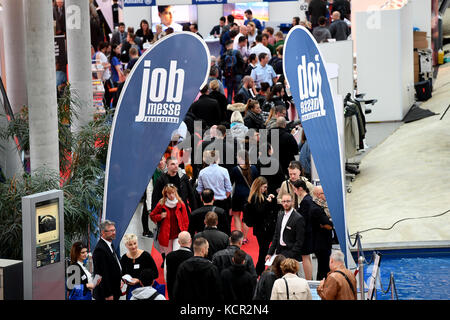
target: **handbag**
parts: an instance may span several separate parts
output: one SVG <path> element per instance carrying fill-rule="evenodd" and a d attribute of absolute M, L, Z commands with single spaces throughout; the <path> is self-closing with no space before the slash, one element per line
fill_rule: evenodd
<path fill-rule="evenodd" d="M 92 294 L 90 290 L 87 290 L 86 295 L 84 293 L 84 285 L 82 284 L 79 285 L 75 285 L 73 289 L 70 291 L 68 300 L 92 300 Z"/>
<path fill-rule="evenodd" d="M 158 293 L 164 296 L 165 296 L 165 290 L 166 286 L 165 284 L 161 284 L 159 283 L 155 280 L 152 286 Z"/>

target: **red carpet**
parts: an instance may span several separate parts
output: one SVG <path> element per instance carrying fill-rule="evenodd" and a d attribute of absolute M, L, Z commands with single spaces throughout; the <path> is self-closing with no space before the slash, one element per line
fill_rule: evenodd
<path fill-rule="evenodd" d="M 253 234 L 253 228 L 249 228 L 247 236 L 249 242 L 241 247 L 241 249 L 251 256 L 253 260 L 255 267 L 258 259 L 258 254 L 259 248 L 258 243 L 256 238 Z M 151 254 L 158 268 L 159 273 L 159 277 L 156 281 L 161 284 L 165 284 L 164 275 L 164 270 L 160 267 L 162 263 L 162 258 L 160 253 L 153 247 L 152 248 Z M 232 224 L 232 230 L 234 230 L 234 224 Z M 166 299 L 168 299 L 167 293 L 166 289 Z"/>

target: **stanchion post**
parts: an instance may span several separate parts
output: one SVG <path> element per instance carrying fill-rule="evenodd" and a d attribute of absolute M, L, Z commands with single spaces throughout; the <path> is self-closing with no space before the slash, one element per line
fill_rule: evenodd
<path fill-rule="evenodd" d="M 360 300 L 365 300 L 365 294 L 364 289 L 365 291 L 364 284 L 364 260 L 365 260 L 363 256 L 360 256 L 358 259 L 358 265 L 359 269 L 358 274 L 359 272 L 360 293 Z"/>

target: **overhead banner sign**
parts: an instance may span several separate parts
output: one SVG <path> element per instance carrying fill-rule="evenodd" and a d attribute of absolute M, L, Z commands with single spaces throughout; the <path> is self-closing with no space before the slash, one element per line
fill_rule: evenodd
<path fill-rule="evenodd" d="M 314 160 L 321 184 L 323 188 L 342 251 L 347 258 L 347 233 L 345 217 L 345 199 L 344 182 L 341 152 L 332 93 L 323 58 L 315 40 L 309 31 L 301 26 L 296 26 L 290 30 L 285 41 L 283 59 L 283 68 L 303 126 Z"/>
<path fill-rule="evenodd" d="M 179 32 L 164 37 L 141 56 L 127 79 L 119 99 L 113 120 L 107 158 L 103 210 L 103 218 L 116 222 L 116 240 L 115 247 L 119 248 L 119 243 L 158 164 L 171 139 L 171 135 L 174 130 L 178 129 L 192 103 L 198 94 L 201 87 L 205 85 L 209 74 L 210 64 L 210 54 L 207 46 L 203 39 L 191 32 Z"/>
<path fill-rule="evenodd" d="M 156 5 L 156 0 L 124 0 L 124 5 L 125 7 L 138 6 L 152 6 Z"/>

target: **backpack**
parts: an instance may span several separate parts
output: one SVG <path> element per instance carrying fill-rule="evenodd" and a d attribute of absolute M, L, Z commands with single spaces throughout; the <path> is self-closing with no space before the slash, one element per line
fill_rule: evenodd
<path fill-rule="evenodd" d="M 229 53 L 227 53 L 224 59 L 224 75 L 227 79 L 228 78 L 234 75 L 237 62 L 236 53 L 238 51 L 234 50 L 233 50 L 231 54 Z"/>

